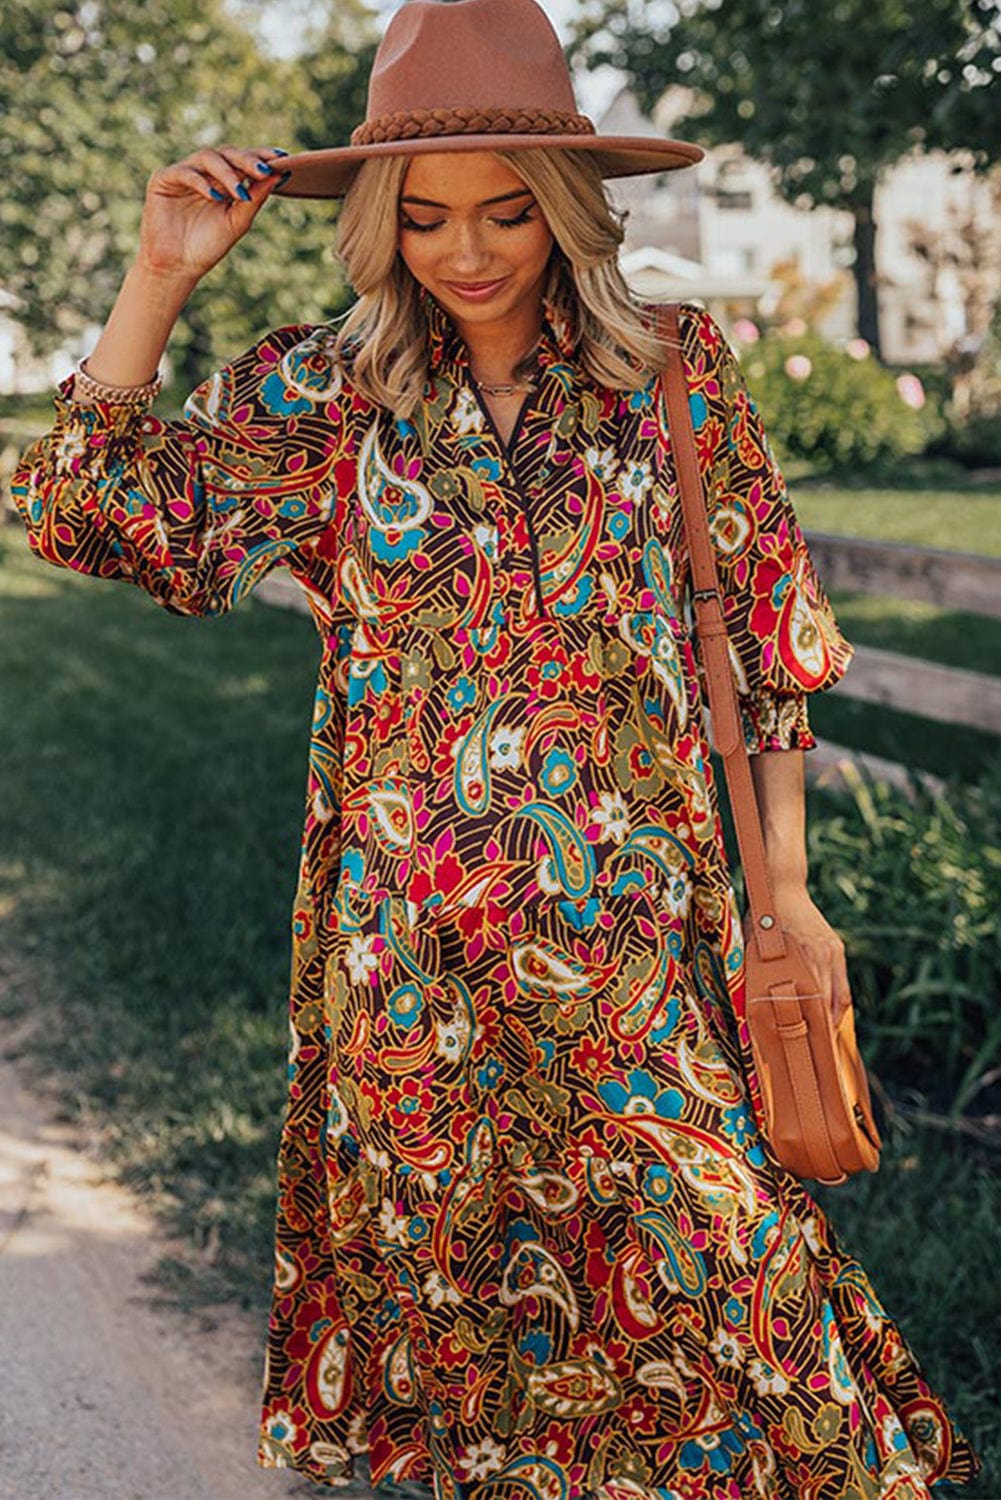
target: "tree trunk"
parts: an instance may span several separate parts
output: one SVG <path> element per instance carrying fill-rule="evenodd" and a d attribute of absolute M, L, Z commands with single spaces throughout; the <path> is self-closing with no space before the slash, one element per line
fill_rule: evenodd
<path fill-rule="evenodd" d="M 876 226 L 873 209 L 874 187 L 870 185 L 866 198 L 853 203 L 855 259 L 853 269 L 856 285 L 858 310 L 857 317 L 858 334 L 868 342 L 876 358 L 881 358 L 878 293 L 876 263 Z"/>

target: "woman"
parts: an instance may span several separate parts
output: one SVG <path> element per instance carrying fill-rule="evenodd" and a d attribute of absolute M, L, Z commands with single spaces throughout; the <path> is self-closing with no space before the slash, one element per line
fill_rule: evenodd
<path fill-rule="evenodd" d="M 685 143 L 598 137 L 576 108 L 559 41 L 535 0 L 413 0 L 394 15 L 373 69 L 367 119 L 349 147 L 292 158 L 279 178 L 277 150 L 205 149 L 152 175 L 137 258 L 93 355 L 61 388 L 54 427 L 24 456 L 13 490 L 34 548 L 50 562 L 138 584 L 170 612 L 211 616 L 232 608 L 273 565 L 286 564 L 305 591 L 323 642 L 293 932 L 289 1109 L 282 1133 L 276 1270 L 258 1460 L 335 1486 L 370 1463 L 372 1480 L 433 1484 L 438 1496 L 889 1497 L 924 1497 L 935 1480 L 967 1481 L 981 1467 L 865 1275 L 810 1195 L 757 1134 L 748 1105 L 756 1086 L 744 1019 L 741 933 L 719 822 L 652 307 L 635 303 L 616 268 L 622 225 L 607 204 L 605 176 L 682 167 L 701 155 Z M 812 744 L 806 697 L 839 679 L 851 656 L 814 568 L 734 354 L 710 314 L 686 303 L 681 323 L 693 414 L 710 491 L 733 656 L 780 918 L 801 937 L 833 1007 L 850 1004 L 843 946 L 807 891 L 802 757 Z M 289 192 L 345 196 L 337 245 L 359 299 L 340 328 L 295 326 L 273 331 L 193 392 L 180 423 L 147 415 L 161 353 L 183 301 L 283 183 Z"/>

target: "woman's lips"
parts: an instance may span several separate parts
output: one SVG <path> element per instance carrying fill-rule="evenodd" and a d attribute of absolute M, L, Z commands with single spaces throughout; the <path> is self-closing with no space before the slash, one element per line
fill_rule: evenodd
<path fill-rule="evenodd" d="M 491 296 L 505 283 L 508 278 L 504 277 L 488 283 L 474 284 L 445 283 L 449 290 L 462 297 L 477 301 L 487 300 Z"/>

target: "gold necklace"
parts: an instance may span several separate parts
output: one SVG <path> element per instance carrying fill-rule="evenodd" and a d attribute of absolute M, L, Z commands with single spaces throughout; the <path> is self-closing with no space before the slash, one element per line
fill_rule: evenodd
<path fill-rule="evenodd" d="M 525 391 L 534 390 L 537 385 L 537 379 L 530 376 L 519 382 L 512 383 L 490 384 L 479 381 L 473 374 L 470 365 L 470 375 L 478 389 L 489 394 L 498 395 L 507 395 L 519 391 Z M 537 340 L 533 350 L 537 347 Z"/>
<path fill-rule="evenodd" d="M 526 391 L 535 389 L 536 383 L 533 379 L 527 382 L 503 384 L 489 384 L 478 381 L 474 378 L 474 384 L 481 390 L 489 394 L 500 395 L 510 394 L 522 390 Z"/>

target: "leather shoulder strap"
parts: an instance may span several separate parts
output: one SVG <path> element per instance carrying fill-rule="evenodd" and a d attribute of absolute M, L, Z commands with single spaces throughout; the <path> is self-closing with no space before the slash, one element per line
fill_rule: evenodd
<path fill-rule="evenodd" d="M 705 495 L 692 422 L 689 393 L 683 357 L 678 304 L 665 304 L 658 309 L 658 332 L 667 349 L 664 389 L 670 443 L 676 469 L 690 559 L 693 603 L 698 639 L 708 690 L 713 743 L 722 758 L 754 930 L 763 957 L 784 957 L 785 943 L 774 910 L 773 895 L 766 861 L 764 839 L 738 702 Z"/>

